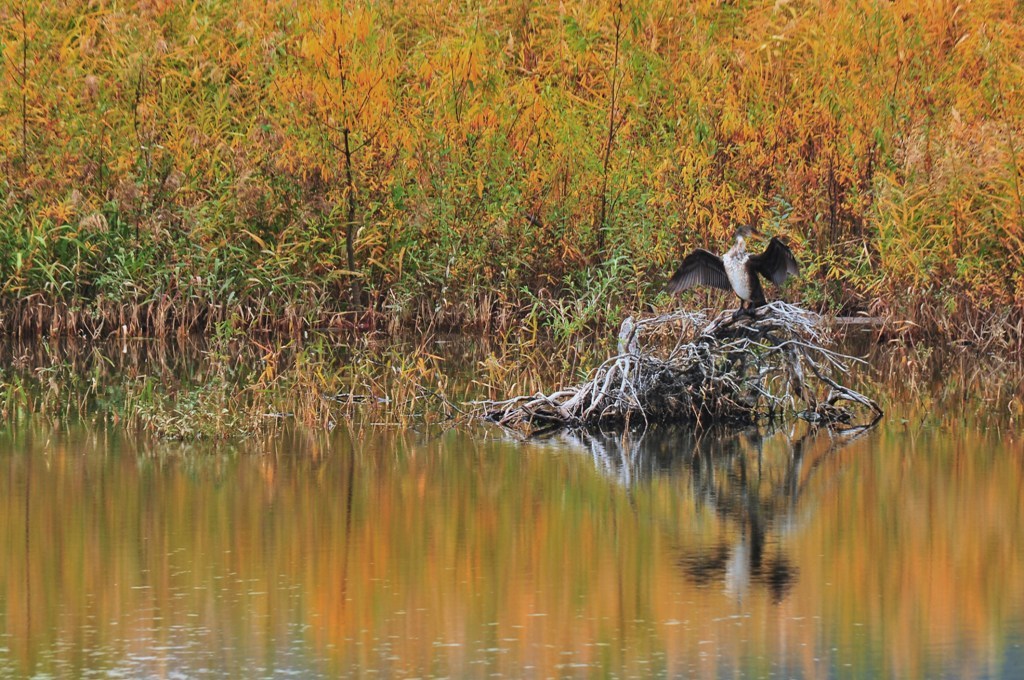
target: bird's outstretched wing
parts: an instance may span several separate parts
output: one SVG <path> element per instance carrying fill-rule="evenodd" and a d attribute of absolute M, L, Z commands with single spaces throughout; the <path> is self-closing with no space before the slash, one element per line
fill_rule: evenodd
<path fill-rule="evenodd" d="M 670 292 L 675 293 L 700 285 L 711 286 L 725 290 L 732 290 L 721 258 L 708 251 L 701 249 L 696 249 L 685 257 L 681 264 L 668 283 L 666 287 Z"/>
<path fill-rule="evenodd" d="M 763 253 L 750 256 L 749 263 L 758 273 L 770 280 L 777 286 L 782 286 L 789 276 L 799 275 L 799 265 L 792 252 L 788 246 L 776 237 L 773 237 Z"/>

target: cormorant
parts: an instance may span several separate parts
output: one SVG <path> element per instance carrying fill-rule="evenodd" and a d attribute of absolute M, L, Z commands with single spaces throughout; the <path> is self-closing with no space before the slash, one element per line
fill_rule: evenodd
<path fill-rule="evenodd" d="M 776 237 L 772 238 L 764 251 L 758 255 L 749 254 L 746 249 L 746 238 L 752 234 L 752 228 L 745 226 L 736 231 L 736 244 L 722 258 L 704 249 L 696 249 L 686 256 L 667 285 L 668 291 L 675 293 L 699 285 L 711 286 L 734 292 L 743 301 L 735 316 L 745 313 L 753 314 L 753 309 L 767 304 L 758 274 L 781 287 L 788 277 L 799 273 L 799 265 L 788 246 Z"/>

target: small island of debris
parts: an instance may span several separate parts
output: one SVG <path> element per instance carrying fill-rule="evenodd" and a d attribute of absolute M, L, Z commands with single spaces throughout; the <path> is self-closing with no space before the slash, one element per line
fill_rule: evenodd
<path fill-rule="evenodd" d="M 753 314 L 737 317 L 726 311 L 711 319 L 701 312 L 682 311 L 639 319 L 629 317 L 621 323 L 617 353 L 595 369 L 586 383 L 552 392 L 479 403 L 479 414 L 489 421 L 532 435 L 565 427 L 596 427 L 661 422 L 687 422 L 700 426 L 724 423 L 742 425 L 791 413 L 812 422 L 846 430 L 871 427 L 884 415 L 877 402 L 840 383 L 839 376 L 848 374 L 850 365 L 863 361 L 821 346 L 827 341 L 825 324 L 818 315 L 794 305 L 778 301 L 759 307 Z"/>

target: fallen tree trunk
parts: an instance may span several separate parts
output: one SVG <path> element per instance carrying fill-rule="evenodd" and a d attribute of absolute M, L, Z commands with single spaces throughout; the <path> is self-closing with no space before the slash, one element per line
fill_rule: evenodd
<path fill-rule="evenodd" d="M 783 302 L 775 302 L 757 309 L 753 316 L 735 318 L 727 311 L 710 320 L 701 313 L 683 311 L 638 320 L 628 317 L 620 328 L 618 354 L 599 365 L 586 383 L 544 394 L 477 403 L 478 413 L 487 420 L 532 434 L 560 427 L 587 427 L 645 422 L 690 422 L 701 426 L 716 423 L 748 424 L 764 417 L 777 417 L 788 409 L 803 419 L 839 428 L 870 427 L 884 414 L 876 402 L 840 383 L 836 376 L 847 374 L 851 363 L 862 361 L 823 347 L 825 330 L 816 314 Z M 853 425 L 856 416 L 866 416 L 868 424 Z"/>

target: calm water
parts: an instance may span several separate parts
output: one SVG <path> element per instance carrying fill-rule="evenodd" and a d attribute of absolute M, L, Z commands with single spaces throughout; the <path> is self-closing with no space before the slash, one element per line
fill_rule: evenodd
<path fill-rule="evenodd" d="M 876 430 L 848 443 L 802 425 L 729 435 L 667 430 L 622 436 L 520 443 L 491 430 L 448 432 L 341 427 L 329 434 L 289 433 L 233 446 L 188 447 L 132 438 L 118 428 L 19 418 L 0 432 L 0 676 L 139 677 L 432 677 L 1020 677 L 1024 670 L 1024 445 L 1013 428 L 982 430 L 970 415 L 985 403 L 937 406 L 932 394 L 890 400 L 890 414 Z"/>

